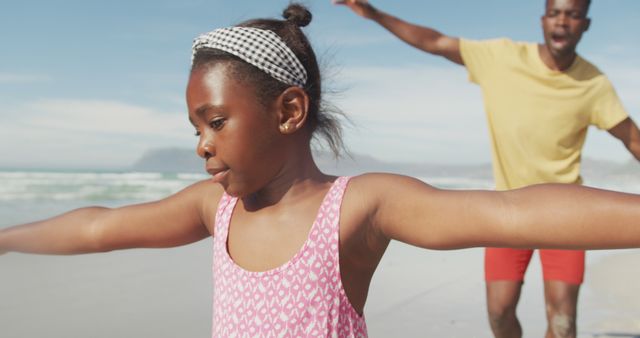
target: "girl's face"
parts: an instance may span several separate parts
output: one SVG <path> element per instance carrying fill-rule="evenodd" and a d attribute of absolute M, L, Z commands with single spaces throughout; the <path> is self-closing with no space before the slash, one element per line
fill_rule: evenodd
<path fill-rule="evenodd" d="M 227 193 L 233 196 L 244 197 L 261 189 L 282 169 L 283 154 L 277 150 L 281 149 L 283 138 L 279 130 L 279 121 L 275 109 L 275 104 L 267 108 L 258 101 L 253 86 L 234 80 L 231 75 L 229 63 L 220 62 L 213 65 L 204 65 L 194 70 L 190 77 L 186 94 L 190 120 L 196 130 L 196 134 L 199 138 L 197 154 L 204 159 L 207 172 L 212 176 L 214 181 L 221 184 Z"/>

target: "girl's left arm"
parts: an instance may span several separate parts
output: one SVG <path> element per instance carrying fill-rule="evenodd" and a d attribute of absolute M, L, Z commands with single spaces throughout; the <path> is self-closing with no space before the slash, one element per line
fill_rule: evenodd
<path fill-rule="evenodd" d="M 354 179 L 355 183 L 365 189 L 370 197 L 371 225 L 386 237 L 421 247 L 437 249 L 452 249 L 470 247 L 557 248 L 566 249 L 600 249 L 640 247 L 640 195 L 622 193 L 567 184 L 544 184 L 508 191 L 441 190 L 409 177 L 386 174 L 367 174 Z"/>

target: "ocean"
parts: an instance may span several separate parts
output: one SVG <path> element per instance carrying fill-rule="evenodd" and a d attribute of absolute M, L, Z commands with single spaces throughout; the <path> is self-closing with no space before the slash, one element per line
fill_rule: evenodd
<path fill-rule="evenodd" d="M 161 199 L 170 195 L 199 180 L 208 178 L 207 174 L 181 173 L 124 172 L 56 170 L 5 170 L 0 172 L 0 227 L 41 217 L 45 217 L 74 208 L 92 205 L 99 205 L 112 207 Z"/>
<path fill-rule="evenodd" d="M 174 193 L 197 181 L 207 179 L 208 174 L 111 171 L 69 170 L 35 170 L 0 170 L 0 227 L 48 216 L 71 209 L 91 205 L 96 205 L 112 207 L 161 199 Z M 433 185 L 444 188 L 461 189 L 467 188 L 476 189 L 490 189 L 493 183 L 489 180 L 456 177 L 440 177 L 422 179 Z"/>

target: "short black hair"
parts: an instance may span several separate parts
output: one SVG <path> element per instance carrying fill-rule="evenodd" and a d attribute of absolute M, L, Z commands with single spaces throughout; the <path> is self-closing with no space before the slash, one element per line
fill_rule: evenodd
<path fill-rule="evenodd" d="M 585 0 L 586 3 L 585 16 L 588 12 L 591 4 L 591 0 Z M 549 0 L 545 0 L 545 7 L 545 9 L 547 5 L 548 7 L 548 4 Z"/>

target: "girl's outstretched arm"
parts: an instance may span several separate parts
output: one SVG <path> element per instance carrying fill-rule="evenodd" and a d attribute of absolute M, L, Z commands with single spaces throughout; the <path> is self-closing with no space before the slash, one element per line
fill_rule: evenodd
<path fill-rule="evenodd" d="M 195 184 L 163 200 L 118 208 L 88 207 L 75 210 L 49 219 L 9 228 L 0 231 L 0 253 L 10 251 L 44 254 L 58 254 L 62 255 L 101 252 L 130 248 L 152 248 L 180 246 L 200 240 L 212 234 L 210 231 L 221 189 L 210 181 L 205 181 Z"/>
<path fill-rule="evenodd" d="M 371 197 L 372 214 L 371 225 L 387 237 L 425 248 L 448 249 L 471 247 L 556 248 L 567 249 L 599 249 L 640 247 L 640 195 L 622 193 L 566 184 L 543 184 L 504 192 L 484 191 L 439 190 L 413 178 L 384 174 L 370 174 L 356 178 L 357 185 L 367 189 L 367 195 Z"/>

